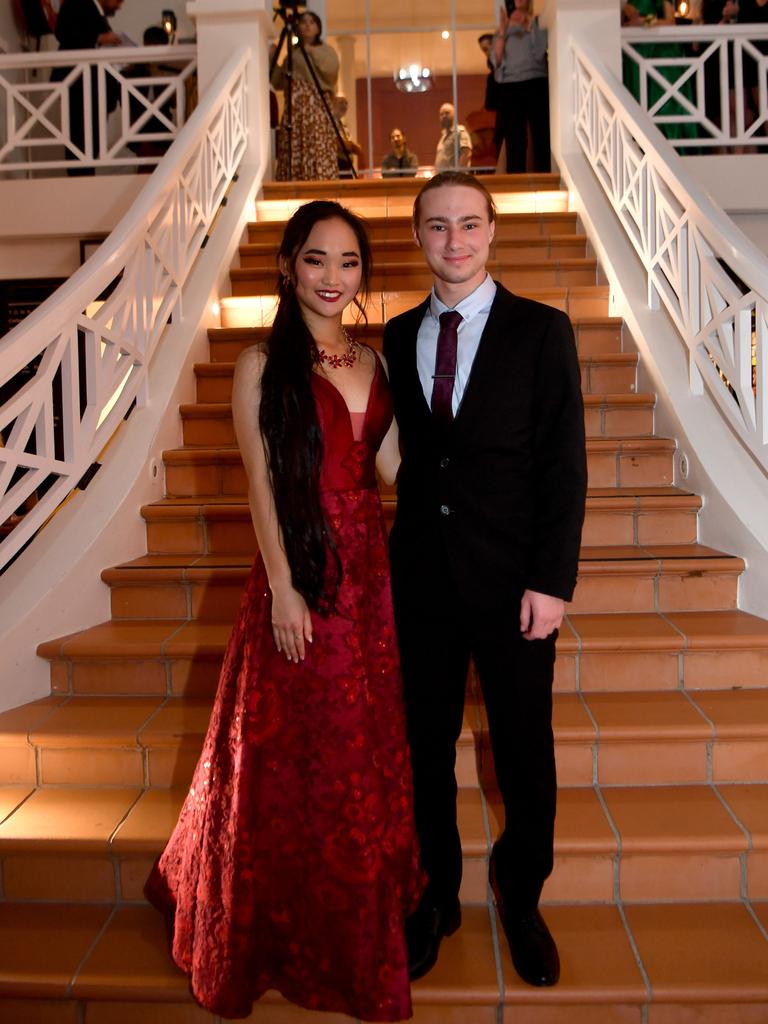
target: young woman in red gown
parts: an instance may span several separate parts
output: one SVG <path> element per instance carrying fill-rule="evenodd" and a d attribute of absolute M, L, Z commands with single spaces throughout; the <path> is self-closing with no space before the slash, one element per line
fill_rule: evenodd
<path fill-rule="evenodd" d="M 371 249 L 362 223 L 339 204 L 321 201 L 302 206 L 288 223 L 280 250 L 279 305 L 269 343 L 246 350 L 236 363 L 232 412 L 249 485 L 249 501 L 259 550 L 228 646 L 206 739 L 179 821 L 146 886 L 147 897 L 166 914 L 173 931 L 172 958 L 189 975 L 193 996 L 204 1008 L 227 1018 L 245 1017 L 266 989 L 276 989 L 299 1006 L 346 1013 L 370 1021 L 398 1021 L 412 1015 L 403 919 L 415 908 L 423 887 L 413 821 L 411 782 L 391 600 L 386 536 L 375 473 L 392 480 L 400 460 L 385 370 L 376 352 L 351 340 L 342 324 L 342 312 L 367 286 Z"/>

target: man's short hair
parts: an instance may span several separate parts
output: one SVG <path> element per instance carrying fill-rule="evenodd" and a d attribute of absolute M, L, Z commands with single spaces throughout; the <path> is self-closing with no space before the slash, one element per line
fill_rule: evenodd
<path fill-rule="evenodd" d="M 415 199 L 413 213 L 413 226 L 418 229 L 422 196 L 429 191 L 446 186 L 463 186 L 472 188 L 482 194 L 486 201 L 489 223 L 495 222 L 496 210 L 493 198 L 483 183 L 475 176 L 463 171 L 448 170 L 436 174 L 423 185 Z"/>
<path fill-rule="evenodd" d="M 477 40 L 478 44 L 481 44 L 484 40 L 489 40 L 493 41 L 494 37 L 494 33 L 488 32 L 480 35 Z"/>

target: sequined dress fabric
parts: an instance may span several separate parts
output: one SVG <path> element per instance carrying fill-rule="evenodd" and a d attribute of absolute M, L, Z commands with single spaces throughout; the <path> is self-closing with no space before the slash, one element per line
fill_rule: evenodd
<path fill-rule="evenodd" d="M 255 560 L 226 653 L 203 750 L 175 830 L 146 885 L 147 896 L 165 915 L 172 928 L 172 956 L 189 976 L 194 998 L 209 1011 L 231 1019 L 249 1016 L 254 1001 L 271 988 L 305 1008 L 342 1012 L 367 1021 L 397 1021 L 412 1015 L 403 924 L 405 915 L 415 908 L 423 887 L 413 821 L 411 780 L 391 598 L 385 527 L 375 479 L 374 456 L 391 422 L 392 408 L 386 378 L 378 361 L 359 440 L 355 440 L 346 403 L 330 382 L 318 376 L 312 382 L 324 440 L 321 488 L 325 515 L 342 562 L 342 579 L 335 612 L 325 618 L 313 614 L 314 640 L 303 663 L 292 664 L 276 651 L 271 628 L 271 599 L 262 559 Z"/>

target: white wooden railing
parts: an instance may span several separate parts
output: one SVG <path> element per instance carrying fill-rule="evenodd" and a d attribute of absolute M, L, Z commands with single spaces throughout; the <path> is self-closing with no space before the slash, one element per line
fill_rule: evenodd
<path fill-rule="evenodd" d="M 5 111 L 0 123 L 0 173 L 96 167 L 126 167 L 156 164 L 163 153 L 132 152 L 147 143 L 172 143 L 186 119 L 188 99 L 197 65 L 197 50 L 194 45 L 172 46 L 106 48 L 99 50 L 0 55 L 0 109 Z"/>
<path fill-rule="evenodd" d="M 636 68 L 639 91 L 636 99 L 663 133 L 671 135 L 670 126 L 683 135 L 669 139 L 679 152 L 710 152 L 750 146 L 768 154 L 768 55 L 762 53 L 758 45 L 768 48 L 768 27 L 748 24 L 706 26 L 673 26 L 626 28 L 621 33 L 624 62 Z M 754 89 L 744 86 L 756 77 L 759 86 Z"/>
<path fill-rule="evenodd" d="M 584 46 L 574 45 L 574 110 L 576 138 L 643 265 L 647 279 L 649 301 L 654 308 L 663 302 L 689 355 L 690 388 L 695 395 L 706 391 L 764 473 L 768 470 L 768 258 L 757 250 L 707 196 L 686 180 L 685 166 L 651 125 L 646 131 L 633 111 L 638 106 L 619 94 L 618 85 Z"/>
<path fill-rule="evenodd" d="M 4 567 L 77 486 L 135 402 L 142 406 L 149 401 L 147 378 L 149 364 L 170 319 L 181 316 L 181 291 L 247 147 L 246 95 L 247 52 L 235 54 L 217 78 L 133 208 L 101 248 L 51 298 L 0 341 L 0 387 L 13 393 L 0 407 L 0 524 L 9 521 L 16 510 L 31 498 L 37 500 L 0 545 L 0 568 Z M 22 372 L 33 375 L 22 384 Z"/>

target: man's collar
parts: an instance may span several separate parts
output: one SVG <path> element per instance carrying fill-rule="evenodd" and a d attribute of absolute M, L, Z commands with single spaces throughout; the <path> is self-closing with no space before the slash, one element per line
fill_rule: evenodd
<path fill-rule="evenodd" d="M 490 274 L 486 272 L 485 278 L 478 287 L 463 299 L 453 308 L 461 314 L 463 321 L 468 321 L 477 315 L 490 309 L 496 294 L 496 285 Z M 444 304 L 437 295 L 433 286 L 430 296 L 429 309 L 432 316 L 436 319 L 444 312 L 451 308 Z"/>

